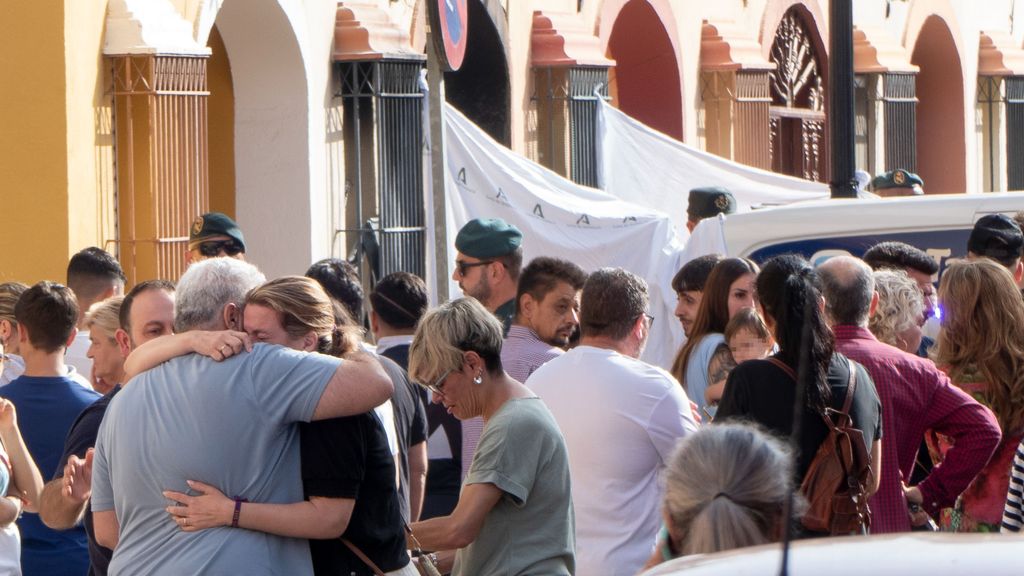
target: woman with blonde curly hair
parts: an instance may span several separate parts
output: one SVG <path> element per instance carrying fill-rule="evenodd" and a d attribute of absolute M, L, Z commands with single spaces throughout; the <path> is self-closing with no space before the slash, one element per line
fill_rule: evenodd
<path fill-rule="evenodd" d="M 874 272 L 875 288 L 879 298 L 877 307 L 869 322 L 869 328 L 878 340 L 912 354 L 916 354 L 923 336 L 922 329 L 925 320 L 923 299 L 916 282 L 903 270 L 883 269 Z"/>
<path fill-rule="evenodd" d="M 939 294 L 941 326 L 933 352 L 933 358 L 955 384 L 989 407 L 997 418 L 1003 433 L 1003 439 L 988 464 L 962 494 L 954 509 L 943 514 L 943 524 L 951 530 L 964 532 L 998 532 L 1009 481 L 1009 472 L 1014 453 L 1024 434 L 1024 331 L 1024 302 L 1012 276 L 1004 267 L 988 259 L 953 264 L 943 273 Z M 940 458 L 949 446 L 946 438 L 930 434 L 929 443 L 934 458 Z"/>

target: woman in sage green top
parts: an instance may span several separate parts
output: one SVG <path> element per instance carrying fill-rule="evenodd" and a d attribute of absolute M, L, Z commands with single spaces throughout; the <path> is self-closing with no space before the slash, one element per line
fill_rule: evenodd
<path fill-rule="evenodd" d="M 429 389 L 434 403 L 441 403 L 459 420 L 480 416 L 486 424 L 453 514 L 412 524 L 413 535 L 424 550 L 436 550 L 442 572 L 451 567 L 454 576 L 497 575 L 566 575 L 575 573 L 574 519 L 571 501 L 568 459 L 563 437 L 547 407 L 529 389 L 506 374 L 501 365 L 502 326 L 495 317 L 473 298 L 462 298 L 430 311 L 421 321 L 410 349 L 409 376 Z"/>

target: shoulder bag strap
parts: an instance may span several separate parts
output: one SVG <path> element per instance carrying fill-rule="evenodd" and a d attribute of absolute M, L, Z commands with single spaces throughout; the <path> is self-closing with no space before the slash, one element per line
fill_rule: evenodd
<path fill-rule="evenodd" d="M 340 540 L 363 562 L 369 567 L 371 568 L 376 576 L 387 576 L 384 572 L 378 568 L 374 562 L 368 557 L 355 545 L 349 540 L 341 536 Z"/>
<path fill-rule="evenodd" d="M 842 410 L 843 413 L 849 415 L 852 402 L 856 387 L 856 365 L 852 360 L 847 359 L 849 370 L 849 377 L 847 389 Z"/>
<path fill-rule="evenodd" d="M 797 376 L 794 370 L 789 366 L 777 358 L 775 357 L 770 357 L 766 359 L 768 361 L 786 373 L 789 377 L 795 381 L 797 380 Z"/>

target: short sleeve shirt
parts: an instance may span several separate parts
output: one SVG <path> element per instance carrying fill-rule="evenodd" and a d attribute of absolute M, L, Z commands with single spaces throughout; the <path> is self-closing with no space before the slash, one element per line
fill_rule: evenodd
<path fill-rule="evenodd" d="M 465 484 L 493 484 L 504 493 L 487 515 L 475 540 L 457 553 L 455 576 L 469 576 L 491 574 L 517 575 L 524 574 L 566 575 L 575 573 L 574 518 L 571 499 L 568 456 L 564 440 L 553 417 L 538 397 L 508 400 L 491 418 L 484 429 Z"/>
<path fill-rule="evenodd" d="M 789 437 L 792 430 L 795 393 L 795 381 L 779 367 L 766 360 L 750 360 L 739 365 L 730 373 L 716 417 L 716 422 L 741 419 L 757 422 L 784 439 Z M 855 393 L 850 409 L 853 425 L 864 433 L 865 444 L 870 452 L 873 441 L 882 437 L 881 404 L 873 382 L 864 367 L 854 362 L 857 372 Z M 800 484 L 819 447 L 827 436 L 828 430 L 821 416 L 814 410 L 804 409 L 795 476 L 796 485 Z M 841 407 L 844 401 L 849 379 L 849 367 L 847 357 L 835 352 L 830 362 L 828 378 L 832 396 L 831 407 Z"/>
<path fill-rule="evenodd" d="M 286 575 L 312 573 L 307 541 L 247 530 L 219 528 L 192 533 L 182 532 L 165 511 L 164 489 L 191 493 L 186 480 L 200 480 L 217 487 L 226 495 L 264 503 L 291 503 L 303 500 L 297 423 L 310 420 L 322 394 L 341 361 L 327 356 L 298 352 L 277 346 L 256 344 L 251 353 L 243 353 L 219 363 L 195 354 L 175 358 L 132 379 L 112 401 L 100 427 L 93 467 L 92 511 L 115 510 L 120 526 L 120 539 L 109 568 L 109 574 L 213 574 Z"/>
<path fill-rule="evenodd" d="M 688 398 L 697 404 L 700 409 L 706 405 L 705 392 L 709 385 L 708 367 L 712 357 L 719 346 L 725 343 L 724 335 L 717 333 L 712 333 L 704 336 L 698 344 L 692 349 L 687 366 L 684 383 Z"/>
<path fill-rule="evenodd" d="M 371 413 L 301 424 L 302 474 L 306 498 L 314 496 L 352 499 L 356 502 L 344 535 L 384 571 L 397 570 L 410 562 L 405 550 L 404 525 L 395 484 L 395 466 L 381 422 Z M 372 571 L 339 540 L 309 540 L 315 574 L 338 574 L 361 576 L 373 576 Z"/>

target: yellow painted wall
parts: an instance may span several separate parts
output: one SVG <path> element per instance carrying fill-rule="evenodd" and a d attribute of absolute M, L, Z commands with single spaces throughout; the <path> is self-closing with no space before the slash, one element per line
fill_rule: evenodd
<path fill-rule="evenodd" d="M 72 254 L 88 246 L 100 246 L 116 254 L 116 227 L 115 218 L 113 122 L 110 97 L 106 94 L 108 81 L 102 50 L 107 1 L 64 0 L 64 28 L 67 134 L 67 193 L 68 227 L 67 252 Z"/>
<path fill-rule="evenodd" d="M 65 0 L 41 0 L 32 2 L 5 2 L 3 13 L 6 25 L 0 39 L 0 76 L 5 79 L 4 89 L 0 91 L 0 123 L 3 127 L 3 135 L 0 139 L 0 214 L 3 224 L 0 228 L 0 246 L 4 246 L 0 260 L 0 281 L 16 280 L 33 283 L 46 278 L 64 280 L 68 253 L 68 199 L 66 88 L 65 65 Z"/>

